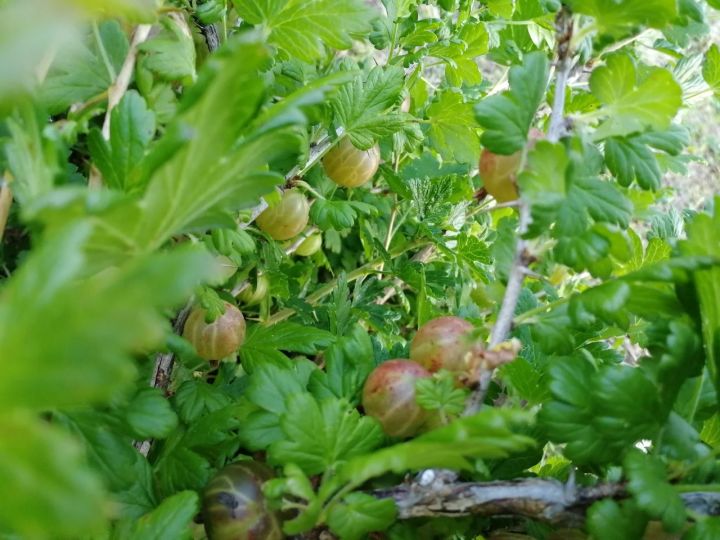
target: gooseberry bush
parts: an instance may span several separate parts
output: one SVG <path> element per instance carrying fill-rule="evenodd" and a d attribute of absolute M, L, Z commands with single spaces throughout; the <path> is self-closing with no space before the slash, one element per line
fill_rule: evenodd
<path fill-rule="evenodd" d="M 665 175 L 684 177 L 699 136 L 683 121 L 687 113 L 720 97 L 720 50 L 711 38 L 718 0 L 6 0 L 0 4 L 0 406 L 0 537 L 11 539 L 77 539 L 475 538 L 720 539 L 720 229 L 720 210 L 710 198 L 697 209 L 680 208 Z"/>

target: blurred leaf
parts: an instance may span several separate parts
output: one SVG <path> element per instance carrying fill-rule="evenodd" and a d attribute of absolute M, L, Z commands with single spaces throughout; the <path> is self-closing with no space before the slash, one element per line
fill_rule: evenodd
<path fill-rule="evenodd" d="M 670 532 L 677 532 L 681 530 L 686 521 L 686 511 L 682 500 L 679 495 L 666 480 L 665 465 L 654 456 L 647 455 L 637 450 L 631 450 L 624 460 L 624 467 L 629 480 L 627 488 L 637 502 L 639 508 L 652 517 L 661 519 L 666 529 Z"/>
<path fill-rule="evenodd" d="M 0 529 L 8 530 L 26 538 L 47 539 L 97 533 L 103 525 L 103 511 L 104 497 L 100 481 L 84 462 L 82 449 L 66 434 L 39 420 L 29 413 L 17 411 L 0 413 L 0 475 L 3 480 L 0 484 Z"/>
<path fill-rule="evenodd" d="M 712 44 L 706 53 L 702 71 L 703 78 L 716 95 L 720 94 L 720 49 L 717 44 Z"/>
<path fill-rule="evenodd" d="M 567 3 L 574 12 L 585 14 L 595 17 L 602 31 L 613 34 L 621 34 L 630 30 L 636 25 L 640 24 L 649 26 L 653 28 L 661 28 L 678 15 L 676 0 L 568 0 Z"/>
<path fill-rule="evenodd" d="M 438 467 L 458 470 L 465 469 L 472 469 L 470 459 L 499 458 L 531 447 L 535 442 L 530 438 L 513 433 L 512 425 L 529 422 L 529 415 L 517 410 L 487 408 L 474 416 L 461 418 L 444 427 L 419 436 L 412 440 L 382 449 L 368 455 L 353 458 L 338 469 L 338 480 L 347 483 L 351 486 L 360 486 L 369 479 L 392 471 L 401 475 L 407 471 Z"/>
<path fill-rule="evenodd" d="M 166 325 L 161 310 L 175 306 L 189 296 L 194 288 L 216 270 L 208 253 L 195 249 L 183 249 L 132 260 L 122 267 L 90 279 L 77 280 L 83 275 L 85 260 L 82 250 L 91 229 L 85 222 L 49 234 L 0 292 L 0 348 L 8 361 L 0 364 L 0 403 L 4 407 L 29 407 L 40 409 L 107 401 L 115 391 L 130 381 L 134 372 L 132 355 L 160 342 Z M 87 351 L 94 351 L 88 358 Z"/>
<path fill-rule="evenodd" d="M 636 540 L 643 536 L 648 520 L 633 504 L 624 503 L 622 507 L 616 500 L 604 499 L 593 504 L 588 511 L 587 526 L 593 537 L 599 540 Z"/>
<path fill-rule="evenodd" d="M 605 152 L 606 162 L 610 171 L 618 180 L 621 185 L 629 186 L 635 179 L 643 189 L 657 190 L 660 186 L 661 174 L 655 155 L 650 149 L 635 138 L 623 138 L 617 137 L 608 139 L 605 143 Z"/>

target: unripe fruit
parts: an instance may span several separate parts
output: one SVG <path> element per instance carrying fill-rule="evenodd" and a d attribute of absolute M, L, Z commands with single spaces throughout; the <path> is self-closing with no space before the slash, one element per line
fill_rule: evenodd
<path fill-rule="evenodd" d="M 209 540 L 279 540 L 283 537 L 277 515 L 269 509 L 262 491 L 262 483 L 272 478 L 272 471 L 267 467 L 255 461 L 243 461 L 228 465 L 214 476 L 206 487 L 203 494 L 202 507 L 205 529 Z"/>
<path fill-rule="evenodd" d="M 312 255 L 316 253 L 321 248 L 322 244 L 322 237 L 321 233 L 315 233 L 306 238 L 296 249 L 295 253 L 300 256 L 307 257 Z"/>
<path fill-rule="evenodd" d="M 473 343 L 468 336 L 474 328 L 472 324 L 459 317 L 451 316 L 444 316 L 432 320 L 423 325 L 414 336 L 410 346 L 410 359 L 432 372 L 444 369 L 457 373 L 463 373 L 470 367 L 467 363 L 468 355 L 471 351 Z"/>
<path fill-rule="evenodd" d="M 323 159 L 323 166 L 328 177 L 340 186 L 351 188 L 363 185 L 373 177 L 379 167 L 380 159 L 380 152 L 378 144 L 366 151 L 358 149 L 352 144 L 349 138 L 345 137 L 339 141 L 337 145 L 329 151 Z"/>
<path fill-rule="evenodd" d="M 287 240 L 294 237 L 307 227 L 309 216 L 309 205 L 305 196 L 300 192 L 294 189 L 290 189 L 283 193 L 281 201 L 273 206 L 268 208 L 261 213 L 256 220 L 258 227 L 263 231 L 276 240 Z"/>
<path fill-rule="evenodd" d="M 500 203 L 515 201 L 519 196 L 516 183 L 518 170 L 522 159 L 522 150 L 509 155 L 495 154 L 486 148 L 482 151 L 479 163 L 479 171 L 485 190 Z M 529 134 L 529 148 L 533 147 L 535 141 L 543 137 L 543 133 L 539 130 L 532 128 Z"/>
<path fill-rule="evenodd" d="M 418 433 L 428 418 L 428 413 L 415 400 L 415 383 L 420 378 L 429 377 L 430 373 L 417 363 L 408 360 L 396 359 L 384 362 L 372 371 L 365 383 L 363 391 L 362 401 L 366 414 L 377 419 L 387 435 L 395 437 L 409 437 Z"/>
<path fill-rule="evenodd" d="M 258 275 L 254 288 L 251 283 L 240 293 L 239 300 L 248 306 L 252 306 L 261 302 L 267 294 L 269 290 L 269 279 L 263 274 Z"/>
<path fill-rule="evenodd" d="M 236 352 L 242 344 L 245 338 L 246 324 L 242 313 L 236 306 L 224 301 L 225 312 L 210 324 L 205 322 L 206 310 L 200 307 L 194 308 L 189 315 L 184 327 L 183 337 L 192 343 L 200 357 L 206 360 L 219 360 Z"/>

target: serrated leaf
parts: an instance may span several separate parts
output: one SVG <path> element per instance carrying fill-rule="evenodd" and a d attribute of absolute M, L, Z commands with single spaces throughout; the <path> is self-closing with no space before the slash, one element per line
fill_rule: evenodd
<path fill-rule="evenodd" d="M 287 411 L 287 403 L 290 397 L 294 395 L 304 393 L 309 382 L 314 365 L 310 363 L 295 362 L 289 368 L 281 368 L 271 364 L 260 365 L 251 375 L 249 384 L 245 395 L 252 403 L 265 410 L 280 416 Z"/>
<path fill-rule="evenodd" d="M 240 354 L 244 367 L 251 372 L 257 367 L 267 362 L 272 362 L 280 366 L 289 365 L 289 359 L 282 351 L 310 354 L 314 354 L 334 341 L 333 335 L 325 330 L 305 326 L 291 322 L 283 322 L 278 324 L 267 326 L 255 325 L 250 328 L 240 350 Z"/>
<path fill-rule="evenodd" d="M 159 389 L 151 388 L 146 388 L 136 394 L 127 407 L 126 418 L 133 431 L 141 438 L 165 438 L 178 425 L 178 418 Z"/>
<path fill-rule="evenodd" d="M 627 54 L 619 53 L 608 57 L 605 65 L 595 69 L 591 75 L 589 83 L 592 93 L 603 105 L 598 114 L 607 119 L 597 128 L 594 138 L 598 140 L 612 136 L 622 136 L 637 132 L 641 132 L 648 128 L 659 130 L 667 129 L 682 103 L 682 90 L 669 71 L 659 68 L 649 68 L 642 81 L 638 80 L 637 70 L 631 58 Z"/>
<path fill-rule="evenodd" d="M 281 418 L 281 427 L 287 438 L 272 444 L 268 450 L 268 455 L 272 464 L 293 463 L 297 465 L 308 475 L 320 474 L 341 462 L 370 452 L 385 439 L 380 425 L 374 418 L 361 416 L 347 401 L 331 398 L 318 401 L 309 393 L 299 393 L 289 397 L 287 409 Z"/>
<path fill-rule="evenodd" d="M 627 187 L 635 180 L 643 189 L 654 190 L 660 188 L 661 174 L 655 155 L 650 149 L 635 138 L 624 138 L 616 137 L 605 140 L 605 154 L 606 162 L 610 171 L 618 180 L 620 184 Z"/>
<path fill-rule="evenodd" d="M 562 201 L 566 195 L 566 185 L 565 172 L 569 161 L 562 145 L 540 140 L 532 151 L 528 152 L 526 165 L 524 171 L 518 176 L 518 184 L 523 197 L 533 205 L 554 205 Z"/>
<path fill-rule="evenodd" d="M 331 506 L 328 510 L 327 523 L 331 530 L 343 540 L 359 540 L 371 532 L 384 531 L 394 522 L 397 512 L 394 501 L 390 499 L 378 499 L 370 495 L 358 492 L 350 494 L 341 501 Z"/>
<path fill-rule="evenodd" d="M 87 43 L 71 43 L 63 48 L 62 52 L 55 55 L 55 59 L 46 79 L 40 90 L 40 101 L 47 108 L 49 113 L 54 114 L 62 112 L 73 104 L 85 101 L 108 89 L 113 82 L 113 76 L 108 70 L 96 43 L 91 36 L 87 36 Z M 98 26 L 98 34 L 108 57 L 110 65 L 115 73 L 119 72 L 128 49 L 128 41 L 118 21 L 107 21 Z"/>
<path fill-rule="evenodd" d="M 165 499 L 157 508 L 137 521 L 131 536 L 131 540 L 160 540 L 167 538 L 187 539 L 191 537 L 190 525 L 199 508 L 199 498 L 196 492 L 189 491 L 183 491 Z"/>
<path fill-rule="evenodd" d="M 481 139 L 482 145 L 497 154 L 508 155 L 520 150 L 525 146 L 530 127 L 545 94 L 548 79 L 549 63 L 544 53 L 534 52 L 525 56 L 522 65 L 511 67 L 509 77 L 510 90 L 500 94 L 487 97 L 475 106 L 475 114 L 479 123 L 485 129 Z"/>
<path fill-rule="evenodd" d="M 347 49 L 352 45 L 351 36 L 367 34 L 371 28 L 370 23 L 375 13 L 366 3 L 359 0 L 232 0 L 239 15 L 253 24 L 265 23 L 270 32 L 269 41 L 293 56 L 310 63 L 323 55 L 325 46 L 337 49 Z"/>
<path fill-rule="evenodd" d="M 191 423 L 205 414 L 221 409 L 230 403 L 230 398 L 219 388 L 210 385 L 204 381 L 196 380 L 189 380 L 182 383 L 176 391 L 174 397 L 174 403 L 178 410 L 181 419 L 186 423 Z"/>
<path fill-rule="evenodd" d="M 187 78 L 193 81 L 196 77 L 195 66 L 195 47 L 187 26 L 181 24 L 172 17 L 165 17 L 160 19 L 163 30 L 151 39 L 140 44 L 139 49 L 148 55 L 143 61 L 143 65 L 163 78 L 171 81 L 180 80 Z"/>
<path fill-rule="evenodd" d="M 353 81 L 340 87 L 331 101 L 331 105 L 336 117 L 336 123 L 344 128 L 353 145 L 362 150 L 368 150 L 381 138 L 399 131 L 410 121 L 411 117 L 404 113 L 387 111 L 400 101 L 404 80 L 404 71 L 398 67 L 374 67 L 369 72 L 357 75 Z"/>
<path fill-rule="evenodd" d="M 435 102 L 428 107 L 427 114 L 430 122 L 429 135 L 431 143 L 444 160 L 452 162 L 475 164 L 479 157 L 479 126 L 475 118 L 472 104 L 464 102 L 463 94 L 447 91 L 440 94 Z"/>
<path fill-rule="evenodd" d="M 349 333 L 341 337 L 333 344 L 326 349 L 324 354 L 326 370 L 317 370 L 312 373 L 309 387 L 313 395 L 321 399 L 333 396 L 346 399 L 354 405 L 359 399 L 359 395 L 366 378 L 375 366 L 373 349 L 370 337 L 366 330 L 360 325 L 355 325 Z"/>

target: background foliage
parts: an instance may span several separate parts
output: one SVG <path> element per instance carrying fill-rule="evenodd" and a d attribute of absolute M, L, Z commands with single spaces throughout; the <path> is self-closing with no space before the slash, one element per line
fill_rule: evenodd
<path fill-rule="evenodd" d="M 202 538 L 198 495 L 216 470 L 246 455 L 265 460 L 278 474 L 265 491 L 275 505 L 296 510 L 283 524 L 288 536 L 324 527 L 349 540 L 382 530 L 391 538 L 473 537 L 504 529 L 549 539 L 557 526 L 528 518 L 400 519 L 395 503 L 372 492 L 399 483 L 408 472 L 438 467 L 460 471 L 468 482 L 533 477 L 573 481 L 582 486 L 625 481 L 628 497 L 601 500 L 590 507 L 584 531 L 594 538 L 640 538 L 649 521 L 691 539 L 717 538 L 720 521 L 685 508 L 682 492 L 718 490 L 720 354 L 720 216 L 709 198 L 692 209 L 668 210 L 667 174 L 681 192 L 698 138 L 679 121 L 720 96 L 720 48 L 712 43 L 708 21 L 720 4 L 712 0 L 383 0 L 380 4 L 356 0 L 8 0 L 0 3 L 0 172 L 0 270 L 0 538 Z M 376 364 L 405 356 L 415 329 L 436 316 L 454 313 L 475 324 L 480 341 L 488 340 L 512 274 L 519 224 L 529 265 L 513 316 L 513 336 L 522 344 L 517 359 L 497 370 L 480 414 L 462 417 L 467 392 L 440 375 L 418 386 L 418 400 L 426 409 L 442 411 L 445 425 L 406 441 L 390 440 L 359 407 L 361 387 Z M 250 324 L 236 362 L 206 363 L 170 324 L 183 306 L 195 301 L 217 315 L 221 299 L 239 304 Z M 276 188 L 295 186 L 313 200 L 307 234 L 322 232 L 322 249 L 308 257 L 297 256 L 298 241 L 276 242 L 252 224 L 259 207 L 277 202 Z M 337 188 L 318 161 L 343 135 L 361 150 L 379 143 L 383 162 L 373 182 L 360 189 Z M 521 205 L 498 205 L 483 193 L 477 165 L 482 148 L 503 156 L 522 151 Z M 559 133 L 528 147 L 529 129 L 549 130 L 553 113 L 560 115 Z M 156 362 L 174 357 L 171 378 L 157 381 Z M 268 294 L 242 295 L 268 278 Z M 220 254 L 232 263 L 229 278 L 217 262 Z M 564 18 L 572 23 L 568 36 L 554 27 Z M 531 214 L 528 228 L 518 221 L 523 207 Z M 565 45 L 569 71 L 557 59 Z"/>

